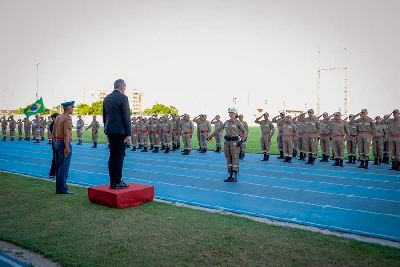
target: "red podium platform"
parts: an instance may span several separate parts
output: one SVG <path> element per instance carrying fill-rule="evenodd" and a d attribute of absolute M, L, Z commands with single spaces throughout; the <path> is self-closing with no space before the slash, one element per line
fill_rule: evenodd
<path fill-rule="evenodd" d="M 154 186 L 148 186 L 139 184 L 127 183 L 130 187 L 123 189 L 110 189 L 109 185 L 104 185 L 92 187 L 88 187 L 88 192 L 89 200 L 94 203 L 102 205 L 109 206 L 115 208 L 125 208 L 137 206 L 141 205 L 145 202 L 149 202 L 153 200 L 154 196 Z"/>

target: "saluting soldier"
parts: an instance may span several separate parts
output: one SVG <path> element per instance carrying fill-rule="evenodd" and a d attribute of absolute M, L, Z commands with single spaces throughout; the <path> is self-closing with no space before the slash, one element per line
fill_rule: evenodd
<path fill-rule="evenodd" d="M 72 194 L 74 193 L 69 191 L 66 183 L 68 175 L 72 154 L 72 148 L 71 144 L 72 138 L 72 118 L 70 117 L 73 112 L 74 105 L 74 101 L 70 102 L 66 102 L 61 104 L 63 106 L 64 112 L 63 114 L 57 116 L 54 123 L 53 130 L 53 140 L 56 157 L 56 194 Z"/>
<path fill-rule="evenodd" d="M 136 151 L 136 147 L 138 146 L 138 124 L 137 119 L 136 117 L 132 117 L 131 120 L 131 141 L 132 147 L 131 151 Z"/>
<path fill-rule="evenodd" d="M 294 141 L 296 137 L 296 127 L 294 123 L 292 121 L 292 117 L 288 114 L 285 118 L 285 122 L 282 127 L 282 138 L 283 150 L 284 156 L 285 158 L 283 162 L 291 163 L 292 161 L 292 155 L 294 148 Z"/>
<path fill-rule="evenodd" d="M 31 129 L 32 125 L 28 117 L 26 117 L 23 119 L 24 127 L 25 137 L 25 141 L 30 141 L 31 139 Z"/>
<path fill-rule="evenodd" d="M 239 148 L 239 159 L 241 160 L 245 157 L 246 145 L 247 138 L 249 134 L 249 127 L 247 122 L 243 121 L 243 116 L 241 113 L 238 117 L 240 122 L 241 122 L 245 129 L 246 130 L 247 136 L 246 138 L 242 137 L 242 142 Z"/>
<path fill-rule="evenodd" d="M 86 131 L 91 128 L 92 130 L 92 138 L 93 144 L 92 148 L 97 148 L 98 136 L 98 131 L 100 127 L 100 124 L 98 120 L 97 122 L 97 118 L 96 115 L 93 115 L 93 119 L 91 123 L 89 125 L 85 130 Z"/>
<path fill-rule="evenodd" d="M 390 170 L 395 170 L 399 171 L 400 169 L 399 163 L 400 157 L 400 114 L 398 109 L 395 109 L 392 113 L 392 114 L 388 115 L 385 116 L 385 121 L 387 124 L 388 130 L 389 144 L 391 155 L 392 166 Z M 389 117 L 393 114 L 393 119 Z"/>
<path fill-rule="evenodd" d="M 35 119 L 32 120 L 32 130 L 34 137 L 35 142 L 33 143 L 39 143 L 40 141 L 39 142 L 40 134 L 40 120 L 38 115 L 35 115 Z"/>
<path fill-rule="evenodd" d="M 282 133 L 282 127 L 284 123 L 285 119 L 285 114 L 284 112 L 280 112 L 280 114 L 276 116 L 272 119 L 272 122 L 277 124 L 278 132 L 277 140 L 278 146 L 278 148 L 280 155 L 277 159 L 283 159 L 284 157 L 283 152 Z"/>
<path fill-rule="evenodd" d="M 39 119 L 40 125 L 39 123 L 40 129 L 40 137 L 41 141 L 44 141 L 44 137 L 46 125 L 46 121 L 43 116 L 40 116 L 40 121 Z"/>
<path fill-rule="evenodd" d="M 147 122 L 147 118 L 145 117 L 144 116 L 140 125 L 140 129 L 142 138 L 142 144 L 143 150 L 142 148 L 141 152 L 148 152 L 148 146 L 149 130 L 149 126 Z"/>
<path fill-rule="evenodd" d="M 10 136 L 10 141 L 14 141 L 15 135 L 15 131 L 17 124 L 15 120 L 13 115 L 12 115 L 7 119 L 9 120 L 7 120 L 9 124 Z"/>
<path fill-rule="evenodd" d="M 322 153 L 322 158 L 319 162 L 329 162 L 329 158 L 331 147 L 331 135 L 330 128 L 331 130 L 330 123 L 331 123 L 330 118 L 327 112 L 322 113 L 323 120 L 319 120 L 320 126 L 319 132 L 320 140 L 320 145 Z"/>
<path fill-rule="evenodd" d="M 181 134 L 184 147 L 183 152 L 182 150 L 182 155 L 189 155 L 191 151 L 192 141 L 192 137 L 194 130 L 194 125 L 192 121 L 190 120 L 190 116 L 187 114 L 185 114 L 181 116 L 180 125 Z"/>
<path fill-rule="evenodd" d="M 357 126 L 355 122 L 355 117 L 353 114 L 349 114 L 348 118 L 343 119 L 346 121 L 349 119 L 348 126 L 349 134 L 346 139 L 346 145 L 348 156 L 348 160 L 345 164 L 354 164 L 356 163 L 357 149 L 358 143 L 357 136 L 358 138 Z"/>
<path fill-rule="evenodd" d="M 332 141 L 332 146 L 333 152 L 335 159 L 335 163 L 331 166 L 338 166 L 343 167 L 344 151 L 345 140 L 346 138 L 349 134 L 348 126 L 347 122 L 343 121 L 341 118 L 341 114 L 340 112 L 336 112 L 335 114 L 334 112 L 334 119 L 332 120 L 327 124 L 330 130 L 331 137 Z"/>
<path fill-rule="evenodd" d="M 225 158 L 227 162 L 227 167 L 229 175 L 227 179 L 224 180 L 224 182 L 237 182 L 237 176 L 239 169 L 238 148 L 240 145 L 242 135 L 244 139 L 247 137 L 247 133 L 242 123 L 238 119 L 238 111 L 234 108 L 229 108 L 228 111 L 230 119 L 224 122 L 223 126 L 216 129 L 208 138 L 209 141 L 220 132 L 225 130 L 225 135 L 224 137 L 225 141 L 224 146 L 224 150 Z"/>
<path fill-rule="evenodd" d="M 298 160 L 300 160 L 304 161 L 306 157 L 306 151 L 305 128 L 304 120 L 305 118 L 305 114 L 303 113 L 297 116 L 292 119 L 293 123 L 296 125 L 297 137 L 297 145 L 299 153 L 299 157 L 300 156 Z"/>
<path fill-rule="evenodd" d="M 77 126 L 76 125 L 77 129 L 77 133 L 78 143 L 77 145 L 82 145 L 83 137 L 84 126 L 85 124 L 81 116 L 82 115 L 78 115 Z"/>
<path fill-rule="evenodd" d="M 204 114 L 202 114 L 200 118 L 200 120 L 197 124 L 199 137 L 201 138 L 199 139 L 200 145 L 200 149 L 201 147 L 200 153 L 206 153 L 208 150 L 208 141 L 207 139 L 211 131 L 211 125 L 209 121 L 207 120 L 207 116 Z"/>
<path fill-rule="evenodd" d="M 216 144 L 216 148 L 215 152 L 220 153 L 221 151 L 222 145 L 222 137 L 223 133 L 221 131 L 219 134 L 215 136 Z M 220 119 L 220 115 L 216 115 L 212 120 L 212 121 L 209 123 L 214 125 L 214 129 L 216 129 L 222 126 L 223 124 L 223 123 Z"/>
<path fill-rule="evenodd" d="M 7 130 L 8 122 L 5 116 L 3 116 L 0 120 L 1 121 L 1 125 L 2 129 L 3 139 L 2 141 L 6 141 Z"/>
<path fill-rule="evenodd" d="M 374 160 L 373 166 L 374 165 L 380 165 L 383 157 L 384 141 L 387 135 L 387 125 L 383 123 L 382 124 L 382 119 L 380 116 L 376 116 L 375 119 L 375 130 L 373 134 L 372 141 Z"/>
<path fill-rule="evenodd" d="M 317 156 L 318 147 L 317 142 L 318 135 L 319 133 L 320 125 L 319 121 L 315 115 L 314 117 L 314 113 L 313 109 L 309 109 L 307 113 L 308 115 L 309 116 L 304 119 L 306 135 L 306 145 L 308 156 L 308 162 L 305 163 L 307 164 L 314 165 L 315 160 Z"/>
<path fill-rule="evenodd" d="M 358 168 L 361 168 L 368 169 L 369 158 L 369 154 L 372 136 L 375 130 L 374 124 L 372 119 L 368 117 L 368 113 L 367 109 L 362 109 L 360 113 L 359 113 L 354 117 L 362 116 L 359 118 L 354 120 L 357 126 L 358 138 L 358 148 L 361 162 Z"/>
<path fill-rule="evenodd" d="M 203 116 L 203 114 L 201 114 L 199 115 L 194 118 L 193 117 L 193 122 L 196 123 L 197 138 L 199 146 L 200 147 L 196 150 L 198 151 L 202 151 L 202 146 L 200 140 L 200 126 L 201 120 Z"/>
<path fill-rule="evenodd" d="M 50 129 L 51 126 L 53 121 L 53 117 L 52 116 L 48 116 L 46 127 L 47 128 L 47 132 L 48 144 L 51 144 L 52 140 L 52 129 Z"/>
<path fill-rule="evenodd" d="M 171 126 L 172 130 L 171 129 L 172 147 L 172 151 L 174 151 L 177 149 L 179 149 L 180 143 L 180 125 L 179 116 L 175 115 L 177 114 L 172 114 Z"/>
<path fill-rule="evenodd" d="M 268 161 L 269 159 L 270 151 L 271 139 L 275 132 L 275 128 L 273 124 L 269 119 L 269 113 L 265 112 L 265 113 L 260 116 L 260 117 L 256 118 L 255 123 L 260 125 L 261 131 L 261 135 L 260 139 L 261 149 L 263 153 L 263 157 L 262 161 Z M 264 118 L 263 120 L 259 120 L 263 117 Z"/>
<path fill-rule="evenodd" d="M 17 124 L 18 132 L 19 136 L 19 140 L 20 142 L 23 138 L 23 123 L 22 119 L 18 119 Z"/>

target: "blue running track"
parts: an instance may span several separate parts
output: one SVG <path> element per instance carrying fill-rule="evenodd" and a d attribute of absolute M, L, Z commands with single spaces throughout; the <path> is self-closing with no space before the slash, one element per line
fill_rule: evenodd
<path fill-rule="evenodd" d="M 400 172 L 386 170 L 390 165 L 370 166 L 370 170 L 358 169 L 355 164 L 343 167 L 331 167 L 332 163 L 322 163 L 316 162 L 316 166 L 309 166 L 295 159 L 292 164 L 283 163 L 274 156 L 267 162 L 261 162 L 261 155 L 247 154 L 245 160 L 240 162 L 239 183 L 224 183 L 223 180 L 227 177 L 226 164 L 223 153 L 219 154 L 212 151 L 202 155 L 195 151 L 189 156 L 182 156 L 178 151 L 167 154 L 161 153 L 157 154 L 127 151 L 124 166 L 124 181 L 154 185 L 156 190 L 156 198 L 199 206 L 310 226 L 385 239 L 400 242 Z M 52 155 L 50 145 L 43 143 L 39 144 L 23 141 L 11 142 L 0 142 L 0 170 L 47 178 Z M 68 182 L 87 186 L 108 184 L 108 171 L 107 166 L 108 152 L 103 144 L 96 149 L 90 148 L 91 144 L 73 145 L 72 162 Z"/>

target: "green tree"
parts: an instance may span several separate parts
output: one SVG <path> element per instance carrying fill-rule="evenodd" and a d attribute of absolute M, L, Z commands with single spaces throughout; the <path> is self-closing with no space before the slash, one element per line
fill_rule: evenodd
<path fill-rule="evenodd" d="M 91 108 L 91 113 L 89 114 L 98 115 L 102 115 L 102 110 L 103 102 L 101 101 L 96 101 L 98 102 L 93 102 Z"/>
<path fill-rule="evenodd" d="M 176 107 L 172 106 L 168 106 L 161 104 L 156 104 L 149 108 L 144 110 L 144 114 L 150 115 L 153 114 L 178 114 L 178 111 Z"/>
<path fill-rule="evenodd" d="M 78 104 L 77 107 L 77 112 L 75 112 L 79 115 L 87 115 L 91 114 L 92 110 L 91 106 L 90 106 L 87 104 L 81 103 L 83 104 Z"/>

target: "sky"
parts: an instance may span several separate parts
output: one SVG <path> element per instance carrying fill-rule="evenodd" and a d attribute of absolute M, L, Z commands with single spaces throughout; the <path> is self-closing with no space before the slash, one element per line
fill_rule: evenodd
<path fill-rule="evenodd" d="M 112 91 L 114 81 L 120 77 L 126 81 L 128 89 L 136 88 L 144 93 L 144 108 L 159 103 L 176 106 L 181 113 L 227 116 L 227 107 L 235 106 L 248 117 L 254 116 L 258 107 L 273 115 L 284 109 L 305 110 L 310 107 L 316 109 L 318 54 L 321 68 L 347 67 L 349 111 L 355 113 L 366 107 L 371 115 L 385 114 L 399 107 L 400 69 L 400 19 L 398 15 L 400 0 L 335 0 L 282 0 L 278 1 L 200 0 L 137 1 L 131 0 L 71 0 L 67 1 L 49 0 L 22 1 L 16 0 L 0 0 L 0 109 L 15 109 L 34 102 L 37 86 L 37 63 L 39 67 L 39 94 L 48 108 L 67 100 L 74 100 L 78 103 L 90 102 L 99 90 Z M 344 70 L 321 72 L 320 94 L 321 112 L 343 111 Z"/>

